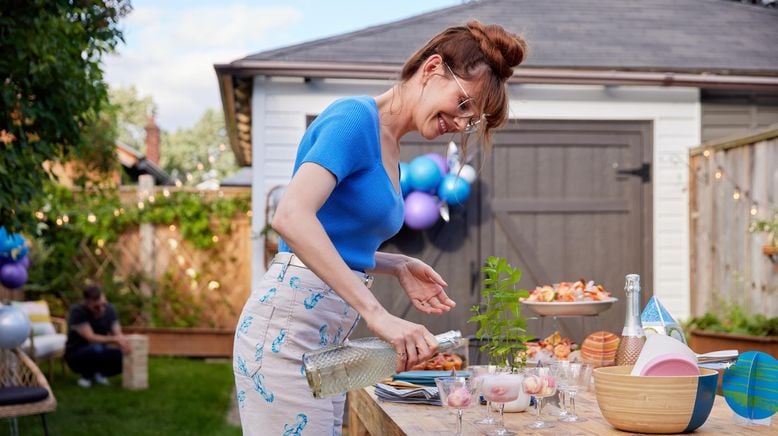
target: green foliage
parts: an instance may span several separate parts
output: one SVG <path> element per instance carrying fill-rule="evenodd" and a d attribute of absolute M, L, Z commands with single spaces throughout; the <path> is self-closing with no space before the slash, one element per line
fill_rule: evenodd
<path fill-rule="evenodd" d="M 105 122 L 101 110 L 108 97 L 101 67 L 101 58 L 112 51 L 123 38 L 117 22 L 132 9 L 126 0 L 100 1 L 56 2 L 41 0 L 8 0 L 0 9 L 0 78 L 3 82 L 0 88 L 0 223 L 10 231 L 33 231 L 36 224 L 30 205 L 44 191 L 44 183 L 50 176 L 42 164 L 49 161 L 98 157 L 97 162 L 105 164 L 106 150 L 113 142 L 110 138 L 91 136 L 95 125 Z M 111 130 L 101 130 L 110 137 Z"/>
<path fill-rule="evenodd" d="M 707 312 L 703 316 L 691 318 L 686 325 L 687 332 L 694 329 L 754 336 L 778 336 L 778 317 L 768 318 L 762 314 L 750 315 L 738 304 L 731 304 L 723 306 L 719 313 Z"/>
<path fill-rule="evenodd" d="M 133 86 L 126 88 L 118 88 L 109 90 L 109 97 L 111 104 L 117 106 L 117 134 L 116 138 L 117 142 L 130 146 L 137 150 L 145 153 L 145 126 L 147 125 L 149 115 L 157 112 L 157 106 L 151 96 L 139 96 L 137 89 Z"/>
<path fill-rule="evenodd" d="M 480 348 L 489 354 L 491 362 L 500 365 L 508 365 L 512 367 L 523 365 L 524 361 L 517 361 L 516 357 L 519 352 L 526 350 L 525 342 L 531 338 L 526 335 L 526 319 L 520 315 L 522 307 L 519 299 L 529 297 L 528 291 L 515 288 L 521 279 L 521 270 L 513 267 L 503 258 L 490 256 L 481 271 L 485 275 L 482 281 L 482 294 L 484 302 L 471 308 L 475 314 L 467 322 L 478 322 L 479 327 L 475 335 L 477 339 L 486 342 Z"/>
<path fill-rule="evenodd" d="M 226 420 L 234 385 L 234 377 L 230 362 L 207 362 L 201 359 L 190 359 L 149 357 L 149 388 L 145 390 L 128 390 L 123 388 L 119 377 L 111 378 L 111 386 L 94 386 L 87 391 L 76 384 L 78 376 L 71 371 L 64 377 L 59 370 L 59 364 L 55 368 L 55 377 L 51 381 L 57 400 L 57 409 L 55 413 L 46 414 L 46 418 L 51 434 L 62 436 L 103 435 L 138 436 L 176 435 L 241 436 L 241 428 L 232 426 Z M 18 418 L 20 435 L 42 435 L 41 419 L 37 414 Z M 3 419 L 0 434 L 6 436 L 8 425 Z"/>
<path fill-rule="evenodd" d="M 756 220 L 752 222 L 749 228 L 749 232 L 763 232 L 767 234 L 769 239 L 769 244 L 773 246 L 778 246 L 778 208 L 772 210 L 772 215 L 768 218 Z"/>
<path fill-rule="evenodd" d="M 208 108 L 195 125 L 187 129 L 180 129 L 172 133 L 163 133 L 161 140 L 161 166 L 174 177 L 186 182 L 186 174 L 199 174 L 203 172 L 203 168 L 211 168 L 216 171 L 208 176 L 221 178 L 230 174 L 237 170 L 234 156 L 224 144 L 228 143 L 223 113 Z M 195 183 L 201 180 L 193 179 Z"/>
<path fill-rule="evenodd" d="M 116 190 L 108 189 L 70 190 L 52 183 L 47 185 L 44 201 L 35 204 L 38 217 L 37 237 L 33 238 L 33 247 L 30 251 L 31 260 L 30 277 L 25 289 L 28 298 L 45 298 L 50 304 L 54 313 L 64 314 L 69 306 L 81 298 L 80 291 L 87 281 L 97 282 L 104 290 L 108 298 L 121 308 L 120 315 L 124 324 L 138 324 L 142 313 L 150 308 L 152 326 L 202 326 L 204 301 L 192 299 L 178 293 L 176 286 L 187 286 L 175 282 L 172 276 L 165 274 L 159 284 L 137 271 L 123 276 L 113 269 L 113 263 L 94 262 L 111 253 L 116 254 L 124 248 L 116 243 L 124 232 L 145 223 L 176 226 L 184 239 L 200 250 L 210 250 L 215 244 L 213 237 L 230 233 L 233 216 L 250 210 L 250 199 L 248 195 L 231 197 L 205 197 L 199 192 L 170 192 L 168 196 L 158 193 L 151 202 L 149 197 L 140 205 L 136 202 L 123 204 Z M 146 284 L 157 293 L 151 301 L 138 293 L 141 284 Z"/>

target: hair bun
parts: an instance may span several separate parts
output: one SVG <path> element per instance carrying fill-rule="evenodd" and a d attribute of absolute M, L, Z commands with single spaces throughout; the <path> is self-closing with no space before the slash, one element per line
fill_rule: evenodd
<path fill-rule="evenodd" d="M 507 31 L 500 25 L 492 24 L 486 26 L 477 20 L 471 20 L 465 25 L 471 34 L 479 44 L 487 60 L 497 75 L 503 80 L 509 79 L 513 74 L 513 68 L 521 63 L 525 58 L 527 50 L 527 45 L 524 39 L 518 35 Z"/>

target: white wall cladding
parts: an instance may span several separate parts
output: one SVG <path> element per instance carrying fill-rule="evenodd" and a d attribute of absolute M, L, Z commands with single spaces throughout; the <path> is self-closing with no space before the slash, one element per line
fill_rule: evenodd
<path fill-rule="evenodd" d="M 653 292 L 674 316 L 680 319 L 687 318 L 690 312 L 689 281 L 688 177 L 687 150 L 700 143 L 700 115 L 699 92 L 696 88 L 627 87 L 538 85 L 516 85 L 511 87 L 510 118 L 538 119 L 627 120 L 648 120 L 653 122 L 654 130 L 653 183 L 654 263 Z M 303 80 L 272 80 L 256 76 L 252 101 L 252 135 L 254 163 L 253 196 L 253 228 L 256 235 L 264 226 L 265 195 L 272 187 L 289 182 L 297 146 L 306 126 L 306 116 L 319 113 L 336 98 L 352 95 L 378 95 L 392 85 L 391 81 Z M 251 283 L 256 285 L 264 270 L 260 262 L 255 262 Z M 263 241 L 257 237 L 254 248 L 255 258 L 262 259 Z"/>

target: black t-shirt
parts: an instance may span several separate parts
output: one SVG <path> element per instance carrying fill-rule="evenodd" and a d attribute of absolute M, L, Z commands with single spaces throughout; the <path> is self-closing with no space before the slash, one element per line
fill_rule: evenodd
<path fill-rule="evenodd" d="M 69 328 L 66 346 L 66 352 L 88 345 L 90 343 L 78 333 L 73 327 L 83 324 L 88 322 L 95 333 L 101 335 L 112 335 L 112 328 L 114 324 L 118 319 L 114 306 L 109 303 L 103 315 L 97 319 L 93 314 L 83 303 L 78 303 L 71 307 L 68 318 L 68 324 Z"/>

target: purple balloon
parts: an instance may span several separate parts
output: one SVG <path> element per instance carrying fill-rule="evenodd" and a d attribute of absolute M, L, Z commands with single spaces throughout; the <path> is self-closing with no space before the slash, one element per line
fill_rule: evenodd
<path fill-rule="evenodd" d="M 26 255 L 20 259 L 17 263 L 21 264 L 25 269 L 29 269 L 31 261 L 30 260 L 28 255 Z"/>
<path fill-rule="evenodd" d="M 413 191 L 405 198 L 404 209 L 404 216 L 405 224 L 410 228 L 416 230 L 423 230 L 432 227 L 438 219 L 439 215 L 439 211 L 437 201 L 435 197 L 426 193 L 418 191 Z"/>
<path fill-rule="evenodd" d="M 9 263 L 0 267 L 0 282 L 6 287 L 10 289 L 15 289 L 21 287 L 28 279 L 28 274 L 24 266 L 18 263 Z"/>
<path fill-rule="evenodd" d="M 440 171 L 441 176 L 445 176 L 448 172 L 448 165 L 445 157 L 437 153 L 429 153 L 425 155 L 434 161 L 437 165 Z"/>

